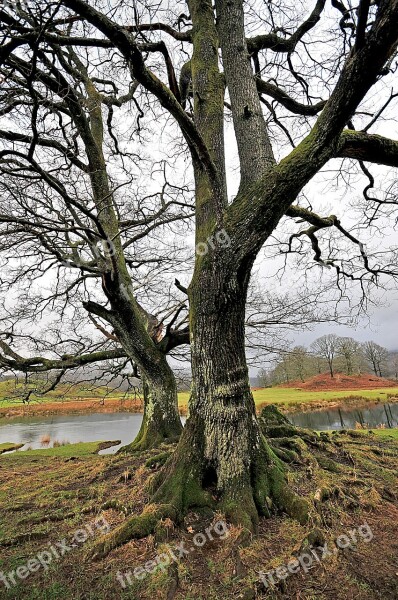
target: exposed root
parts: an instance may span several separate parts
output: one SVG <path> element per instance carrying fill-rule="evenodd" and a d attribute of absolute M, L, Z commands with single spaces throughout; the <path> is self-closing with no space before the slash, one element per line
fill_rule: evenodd
<path fill-rule="evenodd" d="M 153 469 L 158 468 L 164 465 L 170 456 L 172 452 L 163 452 L 161 453 L 156 455 L 150 458 L 145 462 L 145 466 Z"/>
<path fill-rule="evenodd" d="M 262 432 L 269 432 L 274 436 L 268 439 L 261 436 L 260 445 L 250 458 L 250 471 L 247 476 L 231 483 L 229 489 L 219 489 L 216 467 L 205 463 L 203 448 L 193 446 L 187 431 L 174 453 L 164 452 L 148 459 L 144 465 L 148 468 L 163 467 L 147 480 L 147 491 L 151 497 L 151 503 L 140 516 L 131 517 L 112 532 L 98 540 L 91 552 L 97 559 L 105 556 L 113 549 L 133 538 L 140 538 L 155 532 L 161 520 L 166 518 L 178 524 L 190 510 L 220 510 L 232 524 L 238 524 L 250 531 L 256 532 L 260 516 L 269 516 L 274 512 L 284 512 L 301 524 L 308 523 L 310 511 L 320 501 L 313 497 L 310 502 L 296 493 L 287 481 L 287 474 L 292 465 L 304 466 L 313 474 L 319 466 L 313 450 L 320 454 L 326 447 L 328 440 L 320 438 L 313 432 L 296 428 L 274 407 L 268 407 L 261 413 L 260 422 Z M 339 467 L 333 460 L 319 460 L 322 467 L 334 472 Z M 130 447 L 137 447 L 134 442 Z"/>
<path fill-rule="evenodd" d="M 165 436 L 158 432 L 150 432 L 147 428 L 143 433 L 139 433 L 133 442 L 120 448 L 117 452 L 117 454 L 125 454 L 142 452 L 153 449 L 158 448 L 165 443 L 169 444 L 178 442 L 179 436 L 178 434 L 168 437 Z"/>
<path fill-rule="evenodd" d="M 100 537 L 89 550 L 88 555 L 90 559 L 97 560 L 106 557 L 112 550 L 124 544 L 133 539 L 140 539 L 152 534 L 155 530 L 160 520 L 167 517 L 175 519 L 176 515 L 173 507 L 168 505 L 159 505 L 151 504 L 138 516 L 132 516 L 112 531 Z"/>

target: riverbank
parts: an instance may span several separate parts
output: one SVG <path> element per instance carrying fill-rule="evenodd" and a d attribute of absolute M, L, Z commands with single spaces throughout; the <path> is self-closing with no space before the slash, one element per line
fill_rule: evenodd
<path fill-rule="evenodd" d="M 27 570 L 25 578 L 6 579 L 9 589 L 0 580 L 0 597 L 6 600 L 46 600 L 94 598 L 98 600 L 116 600 L 166 598 L 177 600 L 281 598 L 295 598 L 327 600 L 392 600 L 398 598 L 398 585 L 396 575 L 396 542 L 398 534 L 397 441 L 383 439 L 387 432 L 378 431 L 373 434 L 354 432 L 332 435 L 325 458 L 314 450 L 311 458 L 317 457 L 321 466 L 315 469 L 291 470 L 289 477 L 294 488 L 313 505 L 311 521 L 305 526 L 280 514 L 272 514 L 270 518 L 261 518 L 257 535 L 249 537 L 243 528 L 228 526 L 227 536 L 203 537 L 214 530 L 212 515 L 189 513 L 180 528 L 167 520 L 156 535 L 124 544 L 102 560 L 92 561 L 86 557 L 102 531 L 98 525 L 106 525 L 112 530 L 126 520 L 126 514 L 140 514 L 147 501 L 144 483 L 160 469 L 155 457 L 159 450 L 132 456 L 102 456 L 94 453 L 98 443 L 65 446 L 65 448 L 1 456 L 0 509 L 4 517 L 0 533 L 1 569 L 5 575 L 19 573 L 38 556 L 49 557 L 50 566 Z M 303 568 L 295 570 L 274 587 L 259 574 L 272 572 L 309 553 L 310 538 L 329 550 L 309 565 L 303 560 Z M 131 582 L 121 578 L 121 573 L 148 565 L 159 556 L 181 547 L 188 550 L 160 569 L 149 571 L 144 578 L 131 576 Z M 51 556 L 47 550 L 61 548 L 67 545 L 65 551 Z M 357 533 L 355 541 L 344 543 L 353 532 Z M 199 534 L 205 542 L 195 546 Z M 225 516 L 217 515 L 219 521 Z"/>
<path fill-rule="evenodd" d="M 0 409 L 0 419 L 6 419 L 14 417 L 53 416 L 60 415 L 78 415 L 100 413 L 109 414 L 122 412 L 143 413 L 143 400 L 139 398 L 114 398 L 110 397 L 105 399 L 87 398 L 88 399 L 70 400 L 69 399 L 54 401 L 49 401 L 45 400 L 28 404 L 17 404 L 3 405 Z"/>
<path fill-rule="evenodd" d="M 316 410 L 335 409 L 348 409 L 363 408 L 372 404 L 389 403 L 398 403 L 398 387 L 388 387 L 371 389 L 315 391 L 297 388 L 287 388 L 275 387 L 254 389 L 253 394 L 256 406 L 259 412 L 265 405 L 276 404 L 285 413 L 307 412 Z M 68 398 L 54 400 L 50 398 L 25 404 L 13 402 L 7 403 L 3 401 L 0 407 L 0 419 L 7 419 L 15 417 L 23 417 L 90 414 L 99 413 L 118 413 L 122 412 L 143 413 L 143 399 L 136 396 L 132 398 L 125 397 L 89 398 L 72 399 Z M 179 396 L 179 407 L 181 416 L 186 416 L 189 397 L 189 392 L 181 392 Z"/>

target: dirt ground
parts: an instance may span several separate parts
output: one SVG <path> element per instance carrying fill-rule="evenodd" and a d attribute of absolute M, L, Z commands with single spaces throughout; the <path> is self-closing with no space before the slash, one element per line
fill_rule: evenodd
<path fill-rule="evenodd" d="M 130 542 L 111 552 L 105 559 L 94 561 L 89 558 L 90 546 L 102 532 L 96 519 L 105 519 L 110 528 L 124 521 L 127 514 L 139 514 L 148 500 L 145 490 L 145 480 L 159 468 L 152 451 L 136 456 L 73 456 L 73 445 L 68 456 L 50 457 L 35 455 L 12 454 L 0 456 L 0 570 L 6 575 L 9 589 L 0 581 L 0 600 L 120 600 L 162 600 L 289 599 L 313 600 L 392 600 L 398 598 L 398 489 L 397 485 L 398 443 L 370 434 L 352 432 L 330 435 L 321 457 L 314 449 L 304 469 L 290 468 L 288 477 L 292 487 L 311 502 L 311 516 L 308 525 L 301 525 L 281 513 L 261 520 L 257 536 L 235 527 L 216 529 L 223 520 L 223 515 L 191 512 L 178 527 L 166 521 L 156 535 Z M 17 586 L 10 583 L 9 574 L 50 549 L 57 547 L 65 539 L 70 547 L 66 553 L 22 579 L 15 575 Z M 278 578 L 275 571 L 288 565 L 297 559 L 301 567 L 284 578 Z M 92 531 L 84 543 L 70 543 L 81 529 Z M 343 547 L 344 535 L 349 535 L 349 547 Z M 321 468 L 314 469 L 313 459 L 317 457 Z M 307 566 L 311 552 L 315 552 L 311 565 Z M 270 571 L 272 576 L 260 575 Z M 181 547 L 186 550 L 179 556 Z"/>

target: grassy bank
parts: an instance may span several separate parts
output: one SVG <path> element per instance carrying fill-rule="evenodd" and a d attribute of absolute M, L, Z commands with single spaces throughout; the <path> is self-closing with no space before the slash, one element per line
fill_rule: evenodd
<path fill-rule="evenodd" d="M 59 449 L 0 456 L 0 510 L 3 517 L 0 526 L 0 570 L 7 575 L 65 539 L 71 550 L 32 573 L 7 591 L 0 580 L 0 596 L 2 600 L 163 600 L 286 599 L 299 598 L 303 600 L 391 600 L 398 597 L 396 573 L 396 540 L 398 536 L 397 466 L 398 443 L 383 437 L 391 431 L 376 430 L 375 434 L 360 433 L 329 435 L 336 443 L 327 451 L 334 465 L 332 470 L 328 459 L 317 471 L 289 472 L 289 481 L 299 493 L 311 500 L 322 490 L 330 491 L 313 512 L 308 525 L 301 525 L 280 514 L 261 520 L 258 535 L 252 537 L 237 527 L 230 527 L 226 539 L 216 538 L 198 547 L 168 567 L 148 575 L 142 580 L 132 577 L 131 584 L 123 589 L 116 575 L 146 564 L 168 549 L 183 544 L 185 548 L 193 549 L 193 536 L 211 526 L 212 518 L 197 511 L 190 513 L 179 529 L 167 522 L 162 534 L 128 543 L 111 553 L 105 560 L 91 561 L 88 551 L 100 533 L 95 524 L 98 517 L 105 518 L 111 529 L 126 519 L 126 513 L 139 514 L 147 501 L 144 482 L 158 468 L 148 459 L 154 453 L 132 456 L 101 456 L 92 453 L 99 443 L 64 446 L 61 455 Z M 258 574 L 284 565 L 302 552 L 308 534 L 316 530 L 333 554 L 306 572 L 302 569 L 274 589 L 264 589 Z M 372 539 L 367 542 L 361 539 L 351 548 L 335 551 L 335 541 L 337 537 L 365 524 L 371 529 Z M 84 543 L 71 543 L 76 532 L 90 529 L 94 532 Z"/>
<path fill-rule="evenodd" d="M 290 412 L 297 410 L 311 410 L 315 408 L 321 408 L 329 406 L 358 406 L 370 403 L 393 401 L 398 401 L 398 388 L 362 389 L 346 391 L 310 391 L 293 388 L 285 388 L 276 387 L 253 390 L 253 395 L 257 409 L 270 404 L 276 404 L 280 408 L 286 409 Z M 180 407 L 186 408 L 189 396 L 188 392 L 179 394 L 179 401 Z"/>
<path fill-rule="evenodd" d="M 98 397 L 83 395 L 88 392 L 76 387 L 76 391 L 80 394 L 71 396 L 65 395 L 66 390 L 60 390 L 45 397 L 31 401 L 29 405 L 22 404 L 20 399 L 14 399 L 7 395 L 3 384 L 10 386 L 10 382 L 0 382 L 0 417 L 10 416 L 66 414 L 80 414 L 96 412 L 142 412 L 142 400 L 137 397 L 127 397 L 123 394 L 104 397 L 106 392 L 103 388 L 98 388 Z M 319 409 L 330 407 L 359 407 L 371 403 L 398 401 L 398 387 L 374 389 L 357 389 L 346 391 L 310 391 L 297 388 L 276 388 L 257 389 L 253 391 L 254 400 L 258 409 L 268 404 L 276 404 L 283 410 L 291 412 Z M 186 414 L 189 397 L 189 392 L 183 392 L 178 395 L 181 414 Z"/>

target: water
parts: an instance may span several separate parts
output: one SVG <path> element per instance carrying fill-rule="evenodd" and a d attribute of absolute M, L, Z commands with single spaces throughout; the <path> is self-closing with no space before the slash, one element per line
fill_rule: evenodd
<path fill-rule="evenodd" d="M 12 443 L 25 444 L 21 451 L 30 447 L 34 449 L 42 448 L 41 440 L 42 436 L 51 436 L 50 448 L 54 440 L 61 442 L 65 440 L 71 443 L 98 441 L 121 440 L 121 444 L 100 452 L 102 453 L 114 453 L 123 445 L 130 443 L 138 433 L 142 419 L 142 414 L 123 413 L 105 414 L 97 413 L 86 415 L 71 415 L 36 417 L 24 417 L 11 420 L 5 424 L 0 426 L 0 443 L 8 442 Z"/>
<path fill-rule="evenodd" d="M 298 413 L 288 415 L 289 418 L 296 426 L 318 430 L 327 430 L 354 429 L 357 423 L 370 428 L 376 428 L 381 424 L 387 427 L 398 427 L 398 404 L 379 404 L 370 406 L 366 408 L 348 409 L 341 410 L 337 409 Z"/>
<path fill-rule="evenodd" d="M 137 436 L 142 420 L 142 415 L 130 413 L 97 413 L 86 415 L 71 415 L 36 417 L 23 417 L 11 420 L 0 426 L 0 443 L 9 442 L 13 443 L 24 444 L 23 450 L 29 447 L 33 449 L 42 448 L 41 440 L 42 436 L 49 436 L 51 440 L 50 447 L 55 440 L 61 441 L 66 440 L 71 443 L 95 441 L 121 440 L 121 444 L 101 451 L 101 454 L 113 454 L 123 445 L 130 443 Z M 380 404 L 361 409 L 341 410 L 335 409 L 292 414 L 288 416 L 296 426 L 320 430 L 336 430 L 344 428 L 351 429 L 358 423 L 374 428 L 381 424 L 394 427 L 398 426 L 398 404 Z"/>

